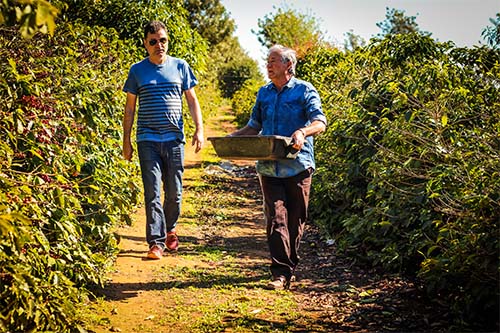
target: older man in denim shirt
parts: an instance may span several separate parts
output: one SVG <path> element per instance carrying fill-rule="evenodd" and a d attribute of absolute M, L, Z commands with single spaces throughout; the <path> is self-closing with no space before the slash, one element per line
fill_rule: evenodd
<path fill-rule="evenodd" d="M 267 75 L 271 81 L 260 89 L 249 121 L 245 127 L 231 134 L 232 136 L 243 135 L 278 135 L 291 137 L 294 143 L 294 148 L 300 150 L 296 159 L 265 160 L 257 161 L 257 170 L 264 199 L 264 211 L 267 227 L 267 235 L 271 258 L 271 271 L 273 278 L 267 286 L 272 289 L 288 289 L 299 260 L 297 252 L 306 221 L 312 175 L 315 168 L 313 136 L 325 131 L 327 121 L 322 109 L 319 95 L 313 85 L 308 82 L 295 78 L 296 54 L 294 50 L 276 44 L 268 51 Z"/>

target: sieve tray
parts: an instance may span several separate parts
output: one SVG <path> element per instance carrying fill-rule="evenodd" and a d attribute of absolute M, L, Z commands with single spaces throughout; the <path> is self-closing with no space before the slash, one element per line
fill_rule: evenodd
<path fill-rule="evenodd" d="M 289 159 L 295 159 L 299 152 L 299 151 L 293 148 L 292 139 L 289 137 L 273 135 L 253 135 L 251 136 L 237 136 L 211 137 L 207 138 L 212 144 L 217 154 L 220 158 L 238 160 L 236 159 L 253 160 L 266 160 Z"/>

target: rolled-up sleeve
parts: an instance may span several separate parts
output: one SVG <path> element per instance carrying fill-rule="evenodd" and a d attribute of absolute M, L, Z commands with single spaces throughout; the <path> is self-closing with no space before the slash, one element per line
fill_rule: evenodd
<path fill-rule="evenodd" d="M 308 118 L 310 122 L 317 121 L 317 120 L 323 122 L 326 126 L 327 122 L 326 116 L 323 111 L 319 94 L 315 88 L 311 86 L 309 86 L 306 91 L 305 96 L 306 105 L 306 109 L 308 113 Z"/>

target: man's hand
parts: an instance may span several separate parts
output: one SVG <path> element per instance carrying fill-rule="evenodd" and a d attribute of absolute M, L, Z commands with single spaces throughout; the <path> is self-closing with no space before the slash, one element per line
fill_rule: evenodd
<path fill-rule="evenodd" d="M 307 135 L 305 130 L 303 128 L 296 130 L 292 135 L 291 137 L 293 141 L 293 148 L 299 150 L 303 147 Z"/>
<path fill-rule="evenodd" d="M 126 143 L 124 141 L 123 146 L 123 156 L 125 160 L 130 161 L 132 160 L 133 153 L 133 149 L 131 144 L 130 142 Z"/>
<path fill-rule="evenodd" d="M 192 146 L 196 147 L 195 148 L 195 153 L 198 153 L 201 149 L 204 143 L 203 132 L 201 131 L 196 131 L 193 137 L 192 142 Z"/>
<path fill-rule="evenodd" d="M 326 124 L 319 120 L 314 120 L 309 126 L 300 128 L 293 132 L 292 137 L 294 143 L 293 148 L 300 150 L 303 146 L 305 142 L 307 136 L 314 136 L 319 134 L 326 130 Z"/>

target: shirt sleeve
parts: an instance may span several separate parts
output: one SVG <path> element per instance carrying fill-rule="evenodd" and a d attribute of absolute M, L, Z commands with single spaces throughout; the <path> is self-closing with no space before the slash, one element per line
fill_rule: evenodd
<path fill-rule="evenodd" d="M 124 85 L 123 90 L 125 92 L 129 92 L 135 95 L 139 94 L 138 93 L 138 84 L 136 75 L 134 74 L 135 70 L 134 72 L 135 65 L 134 65 L 130 68 L 127 79 Z"/>
<path fill-rule="evenodd" d="M 181 72 L 183 73 L 183 77 L 182 90 L 188 90 L 194 87 L 198 84 L 198 81 L 194 73 L 189 65 L 184 61 L 182 61 L 182 68 Z"/>

